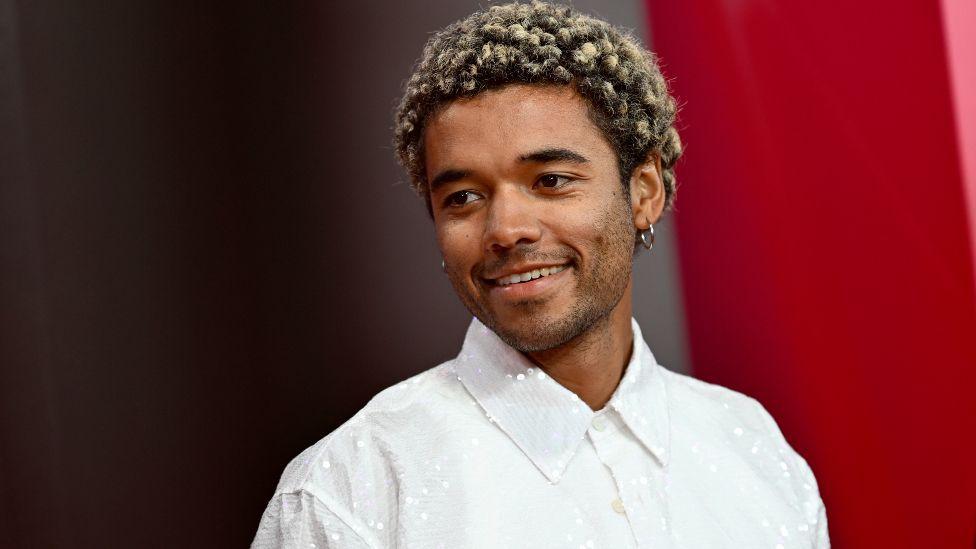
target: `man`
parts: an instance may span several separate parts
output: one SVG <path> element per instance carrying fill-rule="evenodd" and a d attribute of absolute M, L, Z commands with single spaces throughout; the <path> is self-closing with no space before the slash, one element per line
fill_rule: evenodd
<path fill-rule="evenodd" d="M 474 318 L 458 357 L 383 391 L 347 423 L 295 459 L 286 470 L 257 530 L 254 547 L 736 547 L 829 547 L 825 513 L 811 470 L 786 442 L 761 405 L 741 394 L 670 372 L 657 364 L 631 314 L 632 262 L 636 251 L 653 246 L 653 228 L 675 195 L 673 167 L 682 150 L 673 122 L 676 109 L 652 55 L 608 24 L 550 4 L 496 6 L 474 14 L 431 37 L 397 113 L 397 151 L 432 216 L 446 273 Z"/>

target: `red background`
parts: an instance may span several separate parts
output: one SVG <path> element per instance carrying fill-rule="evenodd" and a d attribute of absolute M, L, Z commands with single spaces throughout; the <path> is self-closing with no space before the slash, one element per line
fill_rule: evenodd
<path fill-rule="evenodd" d="M 687 155 L 678 168 L 677 222 L 691 357 L 696 376 L 746 392 L 764 403 L 817 474 L 835 547 L 972 547 L 976 517 L 976 486 L 974 482 L 976 354 L 976 304 L 965 182 L 961 171 L 946 48 L 938 2 L 776 2 L 693 0 L 678 2 L 649 0 L 650 35 L 684 110 L 679 120 Z"/>

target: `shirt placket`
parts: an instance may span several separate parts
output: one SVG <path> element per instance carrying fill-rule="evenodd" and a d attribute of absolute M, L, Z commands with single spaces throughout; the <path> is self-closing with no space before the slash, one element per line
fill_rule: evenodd
<path fill-rule="evenodd" d="M 607 503 L 613 511 L 625 515 L 638 548 L 671 548 L 664 486 L 664 476 L 659 465 L 654 459 L 629 432 L 617 414 L 607 411 L 595 415 L 587 432 L 601 461 L 610 469 L 617 487 L 617 498 Z"/>

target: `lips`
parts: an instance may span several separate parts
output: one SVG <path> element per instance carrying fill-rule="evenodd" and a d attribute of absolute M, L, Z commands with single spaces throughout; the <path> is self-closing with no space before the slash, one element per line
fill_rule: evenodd
<path fill-rule="evenodd" d="M 566 264 L 537 268 L 495 278 L 493 282 L 499 286 L 505 286 L 527 282 L 536 279 L 547 277 L 558 273 L 567 268 Z"/>
<path fill-rule="evenodd" d="M 555 265 L 528 270 L 521 267 L 517 273 L 507 274 L 495 279 L 487 280 L 490 299 L 498 304 L 507 303 L 507 304 L 522 303 L 528 300 L 536 300 L 550 294 L 570 279 L 568 274 L 571 270 L 571 265 Z M 549 270 L 547 275 L 542 275 L 543 269 Z M 538 271 L 538 276 L 533 275 Z M 525 281 L 522 277 L 528 277 Z"/>

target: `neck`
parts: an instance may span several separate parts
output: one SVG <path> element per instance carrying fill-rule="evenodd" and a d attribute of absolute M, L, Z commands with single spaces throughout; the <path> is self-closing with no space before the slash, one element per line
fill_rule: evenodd
<path fill-rule="evenodd" d="M 632 351 L 633 335 L 631 324 L 632 308 L 631 299 L 632 285 L 628 284 L 623 297 L 610 313 L 574 339 L 559 347 L 526 355 L 556 381 L 576 394 L 594 411 L 602 409 L 609 400 L 621 380 Z"/>

